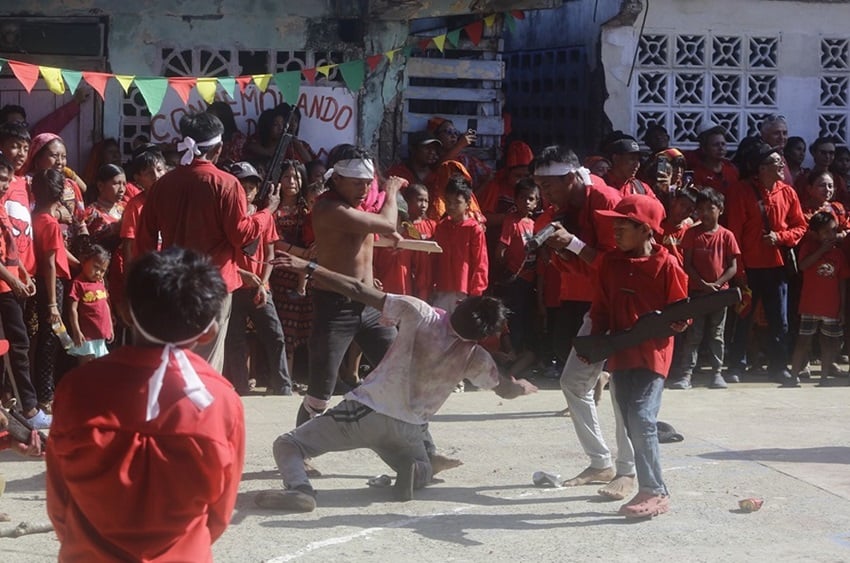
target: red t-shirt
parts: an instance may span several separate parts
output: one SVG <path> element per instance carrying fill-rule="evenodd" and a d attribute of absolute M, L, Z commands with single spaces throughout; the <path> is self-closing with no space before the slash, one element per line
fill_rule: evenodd
<path fill-rule="evenodd" d="M 109 295 L 103 282 L 89 282 L 78 276 L 71 283 L 68 299 L 78 303 L 77 309 L 80 329 L 84 337 L 88 340 L 110 339 L 112 335 L 111 315 L 109 303 Z"/>
<path fill-rule="evenodd" d="M 421 299 L 426 300 L 429 298 L 433 288 L 433 275 L 432 271 L 433 263 L 433 257 L 429 254 L 421 252 L 414 252 L 411 258 L 411 270 L 413 281 L 413 295 Z M 414 221 L 413 225 L 419 233 L 421 240 L 432 240 L 436 229 L 437 222 L 431 219 L 425 218 L 421 218 Z"/>
<path fill-rule="evenodd" d="M 719 225 L 715 232 L 709 232 L 701 225 L 697 225 L 687 230 L 682 240 L 681 247 L 683 251 L 690 251 L 693 268 L 698 272 L 701 279 L 710 283 L 715 281 L 726 271 L 731 259 L 740 255 L 740 250 L 737 242 L 731 231 Z M 699 286 L 699 280 L 689 278 L 689 289 L 693 292 L 701 292 L 705 290 Z M 729 284 L 724 284 L 723 289 L 727 288 Z"/>
<path fill-rule="evenodd" d="M 60 279 L 71 279 L 70 270 L 64 239 L 58 220 L 48 213 L 36 213 L 33 217 L 34 247 L 39 263 L 50 250 L 55 251 L 56 277 Z"/>
<path fill-rule="evenodd" d="M 36 270 L 36 261 L 33 240 L 32 222 L 29 191 L 26 176 L 14 176 L 2 201 L 9 219 L 10 226 L 15 237 L 16 246 L 21 264 L 32 276 Z"/>
<path fill-rule="evenodd" d="M 131 182 L 127 182 L 125 186 L 125 192 L 123 196 L 121 201 L 124 206 L 125 207 L 133 198 L 142 193 L 141 189 Z"/>
<path fill-rule="evenodd" d="M 382 292 L 401 295 L 413 295 L 413 286 L 411 259 L 412 252 L 408 250 L 380 247 L 373 249 L 373 263 L 374 277 L 380 281 L 383 287 Z"/>
<path fill-rule="evenodd" d="M 123 213 L 120 232 L 121 239 L 135 239 L 139 219 L 146 200 L 146 192 L 141 192 L 129 201 L 126 206 Z"/>
<path fill-rule="evenodd" d="M 799 243 L 806 231 L 807 227 L 796 192 L 790 185 L 779 180 L 770 191 L 758 186 L 772 230 L 778 234 L 779 246 L 770 245 L 762 240 L 765 230 L 765 224 L 751 180 L 743 180 L 734 186 L 727 199 L 727 213 L 728 227 L 733 233 L 740 246 L 743 268 L 768 268 L 781 267 L 783 262 L 779 247 L 794 247 Z M 739 265 L 739 273 L 743 269 Z"/>
<path fill-rule="evenodd" d="M 738 180 L 739 176 L 737 168 L 730 161 L 725 159 L 721 161 L 721 170 L 717 172 L 709 168 L 697 157 L 689 161 L 694 173 L 694 185 L 698 187 L 711 187 L 724 196 L 728 194 L 729 188 L 735 184 Z"/>
<path fill-rule="evenodd" d="M 693 223 L 692 220 L 687 219 L 678 225 L 671 225 L 665 220 L 662 225 L 663 229 L 662 244 L 678 261 L 680 265 L 683 265 L 684 255 L 681 247 L 682 239 Z"/>
<path fill-rule="evenodd" d="M 653 243 L 653 252 L 649 257 L 631 258 L 618 249 L 612 250 L 603 256 L 599 266 L 595 297 L 591 306 L 592 334 L 603 334 L 608 331 L 621 331 L 631 328 L 640 316 L 655 310 L 660 310 L 672 303 L 687 297 L 687 277 L 675 258 L 662 246 Z M 668 375 L 673 355 L 673 337 L 648 339 L 637 346 L 619 351 L 608 359 L 608 370 L 612 371 L 639 368 L 646 368 L 664 377 Z"/>
<path fill-rule="evenodd" d="M 442 254 L 434 254 L 433 273 L 435 280 L 435 292 L 461 292 L 471 296 L 480 296 L 488 288 L 488 258 L 484 230 L 475 219 L 469 218 L 457 223 L 446 217 L 437 226 L 433 237 L 443 250 Z"/>
<path fill-rule="evenodd" d="M 650 186 L 638 179 L 634 178 L 627 180 L 621 184 L 615 185 L 607 176 L 605 180 L 607 185 L 617 190 L 622 196 L 633 195 L 646 195 L 656 199 L 658 198 Z"/>
<path fill-rule="evenodd" d="M 262 278 L 265 266 L 264 262 L 273 258 L 273 252 L 270 257 L 267 252 L 268 245 L 272 244 L 279 239 L 275 224 L 270 222 L 264 226 L 260 236 L 260 241 L 254 254 L 250 257 L 241 251 L 237 253 L 236 260 L 238 267 L 244 270 L 249 271 Z"/>
<path fill-rule="evenodd" d="M 802 271 L 802 289 L 798 311 L 801 314 L 819 316 L 834 319 L 839 319 L 841 305 L 840 282 L 850 277 L 850 270 L 845 256 L 841 249 L 836 246 L 824 254 L 813 264 Z M 799 259 L 798 263 L 818 249 L 820 242 L 813 238 L 807 239 L 799 246 Z"/>
<path fill-rule="evenodd" d="M 517 213 L 510 213 L 503 222 L 499 243 L 506 246 L 505 258 L 506 268 L 511 274 L 515 274 L 522 268 L 519 277 L 530 282 L 535 278 L 535 268 L 536 254 L 532 253 L 528 257 L 528 263 L 526 257 L 525 245 L 533 237 L 535 221 L 528 216 L 521 216 Z"/>
<path fill-rule="evenodd" d="M 241 285 L 235 260 L 242 247 L 257 239 L 267 224 L 273 221 L 271 216 L 265 209 L 249 217 L 243 191 L 236 177 L 219 169 L 211 162 L 196 158 L 190 165 L 182 165 L 164 175 L 150 189 L 137 226 L 136 236 L 137 254 L 143 254 L 157 249 L 157 234 L 161 232 L 163 248 L 178 246 L 211 256 L 212 263 L 219 267 L 228 291 L 233 291 Z"/>
<path fill-rule="evenodd" d="M 20 264 L 15 242 L 15 238 L 5 210 L 5 206 L 0 205 L 0 263 L 2 263 L 12 276 L 18 278 Z M 4 293 L 11 292 L 13 288 L 0 278 L 0 293 Z"/>
<path fill-rule="evenodd" d="M 60 561 L 102 561 L 125 560 L 212 562 L 211 544 L 227 529 L 235 504 L 244 461 L 245 436 L 243 406 L 232 385 L 192 351 L 184 352 L 214 401 L 202 411 L 185 396 L 185 384 L 173 355 L 169 361 L 159 399 L 160 414 L 152 420 L 145 422 L 149 379 L 160 364 L 163 347 L 126 346 L 66 373 L 57 386 L 54 401 L 54 419 L 47 456 L 47 510 L 61 544 L 59 556 Z"/>

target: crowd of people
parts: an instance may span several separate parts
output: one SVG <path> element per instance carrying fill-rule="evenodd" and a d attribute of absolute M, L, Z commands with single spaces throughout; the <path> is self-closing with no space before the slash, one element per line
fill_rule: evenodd
<path fill-rule="evenodd" d="M 240 133 L 227 103 L 181 119 L 182 141 L 170 150 L 140 141 L 126 164 L 111 142 L 102 143 L 85 179 L 67 167 L 66 145 L 56 132 L 30 133 L 19 111 L 0 110 L 0 281 L 0 321 L 10 346 L 11 381 L 3 402 L 16 401 L 33 428 L 52 428 L 51 516 L 65 534 L 83 534 L 92 547 L 101 544 L 96 523 L 64 520 L 75 495 L 91 494 L 84 474 L 72 472 L 74 448 L 100 443 L 89 417 L 66 404 L 110 368 L 128 373 L 109 433 L 146 422 L 163 451 L 178 447 L 164 412 L 186 413 L 185 396 L 209 424 L 203 437 L 177 432 L 226 468 L 226 484 L 207 471 L 197 495 L 219 487 L 235 492 L 233 478 L 244 457 L 240 406 L 229 398 L 208 409 L 224 393 L 220 372 L 241 395 L 260 381 L 271 394 L 304 394 L 294 430 L 279 437 L 273 450 L 286 487 L 255 499 L 265 508 L 314 510 L 309 459 L 324 452 L 355 447 L 371 447 L 398 472 L 398 497 L 407 500 L 436 473 L 457 463 L 438 454 L 427 423 L 451 393 L 472 384 L 511 399 L 537 390 L 523 378 L 533 372 L 558 377 L 589 467 L 563 485 L 602 484 L 601 496 L 624 500 L 638 482 L 639 492 L 619 510 L 629 518 L 666 513 L 670 499 L 661 474 L 656 426 L 662 388 L 689 389 L 700 366 L 709 368 L 709 388 L 721 389 L 764 367 L 772 381 L 794 388 L 820 362 L 820 384 L 840 376 L 846 304 L 849 151 L 836 140 L 819 138 L 809 146 L 815 166 L 804 169 L 805 141 L 789 135 L 784 117 L 768 116 L 756 137 L 742 140 L 732 160 L 727 158 L 728 133 L 721 127 L 707 127 L 691 152 L 671 147 L 666 129 L 652 124 L 642 141 L 618 131 L 582 160 L 570 148 L 554 146 L 537 151 L 517 139 L 506 145 L 502 166 L 494 171 L 470 152 L 477 135 L 436 116 L 409 138 L 409 157 L 383 171 L 366 149 L 337 145 L 323 161 L 298 134 L 298 110 L 284 104 L 261 114 L 255 137 Z M 719 292 L 732 286 L 741 288 L 744 299 L 736 307 L 670 323 L 676 338 L 657 336 L 594 364 L 574 351 L 575 337 L 629 329 L 641 315 L 683 299 Z M 600 432 L 596 403 L 609 374 L 617 428 L 616 460 Z M 288 123 L 294 124 L 279 183 L 263 191 L 265 170 Z M 400 244 L 406 239 L 436 241 L 442 252 L 430 254 Z M 141 492 L 144 484 L 125 474 L 109 486 Z M 240 419 L 227 427 L 210 423 L 219 408 Z M 215 500 L 218 533 L 233 503 Z M 458 364 L 442 377 L 417 377 L 423 370 Z M 331 398 L 341 387 L 350 391 L 342 404 L 329 410 Z M 147 402 L 133 407 L 129 398 L 147 388 Z M 226 435 L 226 452 L 207 443 Z M 127 456 L 144 456 L 127 442 Z M 360 382 L 361 366 L 374 374 Z M 156 358 L 144 345 L 162 348 Z"/>

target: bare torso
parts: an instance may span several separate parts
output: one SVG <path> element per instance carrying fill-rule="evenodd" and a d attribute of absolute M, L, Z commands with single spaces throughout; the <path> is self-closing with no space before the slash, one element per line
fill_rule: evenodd
<path fill-rule="evenodd" d="M 313 209 L 313 225 L 315 234 L 317 253 L 317 262 L 324 267 L 339 273 L 350 276 L 371 284 L 373 280 L 373 270 L 372 266 L 374 234 L 360 232 L 346 229 L 346 221 L 336 212 L 343 208 L 352 209 L 347 203 L 332 199 L 318 200 Z"/>

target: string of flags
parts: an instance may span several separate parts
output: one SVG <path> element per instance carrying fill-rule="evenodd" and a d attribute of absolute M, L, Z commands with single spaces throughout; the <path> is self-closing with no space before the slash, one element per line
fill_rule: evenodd
<path fill-rule="evenodd" d="M 213 102 L 219 86 L 232 99 L 236 99 L 236 87 L 242 94 L 251 82 L 263 93 L 273 81 L 287 103 L 297 104 L 302 78 L 314 85 L 318 74 L 327 78 L 334 69 L 338 70 L 347 88 L 353 92 L 359 91 L 365 81 L 367 69 L 373 74 L 385 60 L 391 64 L 396 56 L 409 58 L 416 47 L 423 52 L 434 46 L 443 53 L 447 43 L 455 48 L 459 45 L 462 31 L 476 47 L 482 39 L 485 27 L 493 27 L 499 14 L 491 14 L 481 19 L 434 37 L 420 39 L 415 45 L 407 45 L 361 59 L 342 63 L 321 65 L 314 68 L 275 73 L 220 77 L 165 77 L 143 76 L 63 69 L 0 58 L 0 70 L 5 64 L 29 94 L 39 79 L 43 78 L 50 92 L 61 95 L 67 91 L 74 92 L 83 80 L 104 99 L 106 86 L 111 79 L 116 80 L 127 95 L 132 85 L 137 86 L 151 115 L 157 114 L 170 87 L 186 105 L 193 88 L 207 104 Z M 502 13 L 504 23 L 512 32 L 516 27 L 516 21 L 526 18 L 520 9 Z"/>

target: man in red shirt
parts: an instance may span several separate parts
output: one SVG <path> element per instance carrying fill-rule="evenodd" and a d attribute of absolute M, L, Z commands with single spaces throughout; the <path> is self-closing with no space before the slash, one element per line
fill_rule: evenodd
<path fill-rule="evenodd" d="M 738 169 L 726 158 L 727 150 L 726 130 L 720 126 L 715 126 L 701 132 L 698 137 L 699 143 L 698 150 L 687 153 L 688 166 L 694 171 L 693 185 L 704 187 L 711 187 L 724 196 L 728 193 L 728 189 L 738 181 Z"/>
<path fill-rule="evenodd" d="M 438 163 L 441 144 L 440 140 L 427 131 L 417 131 L 409 134 L 408 150 L 409 154 L 408 160 L 396 164 L 387 171 L 388 176 L 395 176 L 405 179 L 411 184 L 426 184 L 434 166 Z"/>
<path fill-rule="evenodd" d="M 535 227 L 537 232 L 557 218 L 558 229 L 546 242 L 550 261 L 561 273 L 561 307 L 556 315 L 553 342 L 567 358 L 561 377 L 561 387 L 566 399 L 578 439 L 590 460 L 590 466 L 574 478 L 564 482 L 564 486 L 575 486 L 596 483 L 608 483 L 599 493 L 609 498 L 622 499 L 631 491 L 634 481 L 634 454 L 616 404 L 614 405 L 617 423 L 617 456 L 615 472 L 610 451 L 602 437 L 593 391 L 602 374 L 603 363 L 588 365 L 578 359 L 572 347 L 573 337 L 590 333 L 591 323 L 588 313 L 593 296 L 593 266 L 605 252 L 615 247 L 612 223 L 601 218 L 596 211 L 613 209 L 621 198 L 618 191 L 605 185 L 603 181 L 581 166 L 574 152 L 562 147 L 548 147 L 535 159 L 533 174 L 545 197 L 552 205 L 537 221 Z"/>
<path fill-rule="evenodd" d="M 235 504 L 244 461 L 245 433 L 242 403 L 230 384 L 190 348 L 216 335 L 216 317 L 227 291 L 220 274 L 207 258 L 188 250 L 172 248 L 160 254 L 150 253 L 134 262 L 128 275 L 127 292 L 137 345 L 122 348 L 67 373 L 58 386 L 55 397 L 57 423 L 51 433 L 47 464 L 47 510 L 61 544 L 59 561 L 212 561 L 211 544 L 226 530 Z"/>
<path fill-rule="evenodd" d="M 228 326 L 232 303 L 232 292 L 241 285 L 235 258 L 242 248 L 256 240 L 272 220 L 280 201 L 278 185 L 270 190 L 267 207 L 251 216 L 247 215 L 247 205 L 238 179 L 214 166 L 222 151 L 223 124 L 213 114 L 201 113 L 184 115 L 180 122 L 180 129 L 184 139 L 177 147 L 182 153 L 181 165 L 158 180 L 151 188 L 140 216 L 136 234 L 136 248 L 139 255 L 156 249 L 160 235 L 163 249 L 176 246 L 193 250 L 209 256 L 213 264 L 219 267 L 228 292 L 218 319 L 220 326 Z M 221 330 L 216 339 L 196 349 L 219 373 L 223 368 L 226 330 Z"/>
<path fill-rule="evenodd" d="M 775 381 L 785 383 L 794 377 L 788 370 L 788 275 L 785 268 L 782 250 L 794 248 L 801 240 L 807 228 L 796 192 L 793 188 L 782 180 L 784 165 L 781 149 L 763 143 L 753 146 L 746 156 L 751 174 L 741 180 L 729 194 L 727 215 L 729 228 L 737 239 L 741 252 L 738 280 L 752 291 L 753 308 L 762 300 L 770 332 L 771 342 L 768 348 L 770 377 Z M 729 354 L 727 382 L 738 382 L 746 365 L 745 353 L 752 315 L 739 319 Z"/>
<path fill-rule="evenodd" d="M 655 198 L 656 196 L 650 186 L 636 178 L 640 165 L 641 153 L 639 145 L 634 139 L 628 137 L 615 140 L 607 146 L 612 166 L 605 178 L 605 182 L 610 186 L 618 190 L 623 196 L 635 194 L 646 195 Z"/>

